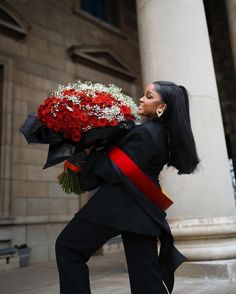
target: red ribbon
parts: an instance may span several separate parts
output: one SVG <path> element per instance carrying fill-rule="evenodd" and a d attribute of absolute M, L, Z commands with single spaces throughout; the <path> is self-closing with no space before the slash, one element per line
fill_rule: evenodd
<path fill-rule="evenodd" d="M 150 201 L 159 207 L 165 210 L 174 203 L 173 201 L 165 195 L 157 185 L 145 174 L 143 172 L 134 162 L 129 156 L 118 147 L 114 146 L 109 151 L 109 157 L 120 169 L 137 188 L 144 193 L 144 195 L 148 197 Z"/>
<path fill-rule="evenodd" d="M 77 166 L 73 164 L 67 160 L 66 160 L 64 164 L 64 171 L 68 168 L 74 172 L 80 172 L 81 171 L 81 167 L 79 166 Z"/>

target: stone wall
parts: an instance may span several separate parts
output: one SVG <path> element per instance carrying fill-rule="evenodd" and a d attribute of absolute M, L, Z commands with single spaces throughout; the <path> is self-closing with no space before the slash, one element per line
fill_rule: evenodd
<path fill-rule="evenodd" d="M 40 145 L 28 145 L 18 129 L 30 111 L 35 111 L 39 105 L 59 84 L 70 82 L 78 78 L 105 83 L 114 83 L 123 88 L 125 92 L 135 97 L 141 90 L 142 85 L 135 10 L 135 1 L 119 1 L 120 15 L 120 29 L 114 28 L 80 11 L 80 5 L 79 0 L 50 0 L 46 1 L 24 0 L 6 0 L 1 2 L 0 9 L 4 13 L 5 20 L 11 24 L 10 30 L 5 31 L 1 29 L 0 40 L 0 63 L 3 75 L 0 89 L 5 112 L 10 115 L 5 117 L 2 129 L 9 127 L 8 135 L 10 139 L 6 142 L 2 141 L 3 154 L 8 154 L 9 159 L 3 172 L 1 184 L 9 188 L 1 196 L 2 212 L 0 218 L 0 232 L 4 229 L 4 236 L 1 244 L 18 245 L 26 242 L 32 249 L 31 262 L 54 259 L 54 243 L 57 236 L 76 211 L 85 204 L 89 196 L 67 196 L 58 186 L 56 176 L 62 172 L 62 164 L 45 170 L 41 170 L 47 158 L 48 146 Z M 102 59 L 94 60 L 91 65 L 86 58 L 74 61 L 69 53 L 68 49 L 73 47 L 77 50 L 86 49 L 82 53 L 88 56 L 91 52 L 102 55 Z M 105 66 L 101 66 L 101 62 L 107 62 Z M 5 156 L 0 157 L 3 164 Z M 6 169 L 10 169 L 7 176 Z"/>

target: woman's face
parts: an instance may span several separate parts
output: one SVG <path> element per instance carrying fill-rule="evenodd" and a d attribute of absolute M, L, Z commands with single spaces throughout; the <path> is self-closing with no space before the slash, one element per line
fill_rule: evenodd
<path fill-rule="evenodd" d="M 149 117 L 149 118 L 157 116 L 156 110 L 159 109 L 164 111 L 165 110 L 167 106 L 162 100 L 160 94 L 155 91 L 154 87 L 155 86 L 151 83 L 146 86 L 145 91 L 143 95 L 139 100 L 139 105 L 138 109 L 137 114 L 142 116 Z"/>

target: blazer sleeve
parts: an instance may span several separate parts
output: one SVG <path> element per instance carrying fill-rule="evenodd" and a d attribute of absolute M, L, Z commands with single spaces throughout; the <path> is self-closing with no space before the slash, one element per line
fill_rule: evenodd
<path fill-rule="evenodd" d="M 113 182 L 116 177 L 115 171 L 114 171 L 108 155 L 107 152 L 101 152 L 96 150 L 92 150 L 90 154 L 87 157 L 82 167 L 81 172 L 78 173 L 81 189 L 84 191 L 89 191 L 93 190 L 99 186 L 102 182 Z"/>
<path fill-rule="evenodd" d="M 90 191 L 98 187 L 100 183 L 100 182 L 98 178 L 94 172 L 95 170 L 96 164 L 102 159 L 100 158 L 104 155 L 95 150 L 92 150 L 88 156 L 86 158 L 81 170 L 78 174 L 80 185 L 82 190 L 85 191 Z"/>
<path fill-rule="evenodd" d="M 162 156 L 162 152 L 166 152 L 161 132 L 158 127 L 153 130 L 149 129 L 144 126 L 140 126 L 142 127 L 135 128 L 131 131 L 123 144 L 117 144 L 141 169 L 145 169 L 152 158 Z M 110 181 L 114 181 L 118 180 L 116 173 L 111 163 L 107 152 L 100 153 L 99 151 L 93 150 L 86 159 L 85 163 L 82 170 L 79 174 L 79 178 L 82 190 L 87 191 L 93 190 L 97 187 L 103 182 Z"/>

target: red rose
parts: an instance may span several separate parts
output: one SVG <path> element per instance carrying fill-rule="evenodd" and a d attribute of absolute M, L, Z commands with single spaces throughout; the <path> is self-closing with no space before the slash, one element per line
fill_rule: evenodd
<path fill-rule="evenodd" d="M 106 126 L 108 124 L 108 120 L 104 118 L 100 118 L 97 122 L 97 125 L 100 127 Z"/>
<path fill-rule="evenodd" d="M 104 104 L 105 102 L 105 101 L 104 97 L 98 96 L 99 97 L 95 97 L 93 100 L 93 103 L 98 104 Z"/>
<path fill-rule="evenodd" d="M 53 119 L 49 118 L 46 122 L 47 127 L 51 129 L 53 126 Z"/>
<path fill-rule="evenodd" d="M 52 130 L 56 132 L 58 132 L 62 130 L 62 125 L 58 122 L 56 121 L 53 125 Z"/>
<path fill-rule="evenodd" d="M 52 99 L 53 98 L 49 97 L 44 100 L 44 104 L 48 104 L 47 103 L 52 101 Z"/>
<path fill-rule="evenodd" d="M 85 113 L 81 113 L 80 118 L 81 121 L 83 122 L 87 122 L 89 119 L 88 115 Z"/>
<path fill-rule="evenodd" d="M 68 125 L 70 125 L 70 124 L 72 120 L 72 118 L 67 112 L 64 117 L 63 122 L 66 128 Z"/>
<path fill-rule="evenodd" d="M 72 140 L 76 142 L 80 141 L 81 137 L 81 133 L 77 131 L 76 131 L 72 133 Z"/>
<path fill-rule="evenodd" d="M 88 122 L 84 122 L 82 126 L 83 129 L 86 129 L 91 125 L 89 121 Z"/>
<path fill-rule="evenodd" d="M 69 124 L 68 123 L 67 128 L 72 129 L 73 127 L 73 129 L 81 127 L 80 126 L 80 124 L 72 120 L 71 120 Z"/>
<path fill-rule="evenodd" d="M 72 116 L 73 119 L 79 122 L 83 123 L 88 121 L 89 119 L 89 117 L 87 113 L 78 111 L 74 111 L 76 112 L 73 112 L 71 116 Z"/>
<path fill-rule="evenodd" d="M 104 103 L 104 105 L 108 107 L 113 105 L 113 103 L 112 99 L 107 99 Z"/>
<path fill-rule="evenodd" d="M 116 126 L 118 124 L 118 120 L 115 119 L 109 122 L 110 127 L 111 126 Z"/>
<path fill-rule="evenodd" d="M 51 110 L 49 109 L 51 108 L 47 108 L 42 111 L 42 115 L 45 116 L 49 114 Z"/>
<path fill-rule="evenodd" d="M 61 111 L 65 110 L 65 106 L 61 104 L 59 104 L 57 108 L 60 112 Z"/>
<path fill-rule="evenodd" d="M 91 117 L 90 115 L 89 121 L 92 126 L 96 124 L 97 121 L 97 117 L 93 115 Z"/>
<path fill-rule="evenodd" d="M 60 112 L 56 112 L 56 120 L 61 121 L 59 122 L 63 122 L 65 117 L 67 114 L 68 113 L 64 112 L 58 111 Z"/>
<path fill-rule="evenodd" d="M 67 89 L 69 90 L 64 90 L 63 93 L 63 95 L 72 95 L 77 91 L 74 89 Z"/>
<path fill-rule="evenodd" d="M 93 100 L 92 97 L 88 96 L 81 96 L 81 101 L 84 102 L 91 102 Z"/>
<path fill-rule="evenodd" d="M 122 114 L 130 114 L 131 112 L 131 111 L 130 107 L 123 105 L 121 106 L 120 107 Z"/>

